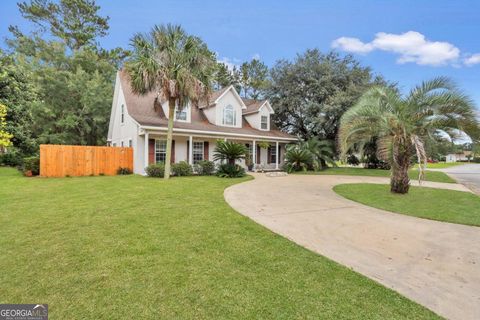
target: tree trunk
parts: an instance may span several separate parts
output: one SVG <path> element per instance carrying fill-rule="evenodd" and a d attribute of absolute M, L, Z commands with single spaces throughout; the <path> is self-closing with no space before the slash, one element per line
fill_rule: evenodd
<path fill-rule="evenodd" d="M 169 100 L 169 110 L 168 127 L 167 136 L 166 155 L 165 166 L 164 179 L 169 179 L 171 170 L 171 153 L 172 149 L 173 131 L 174 117 L 176 100 L 171 98 Z"/>
<path fill-rule="evenodd" d="M 408 154 L 404 153 L 406 154 L 398 155 L 397 164 L 392 165 L 391 188 L 391 192 L 394 193 L 404 194 L 408 193 L 409 189 L 409 175 L 408 177 L 409 162 L 410 158 Z"/>

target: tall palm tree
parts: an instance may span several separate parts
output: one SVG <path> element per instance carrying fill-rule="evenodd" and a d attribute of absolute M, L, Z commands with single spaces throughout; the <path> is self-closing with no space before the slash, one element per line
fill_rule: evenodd
<path fill-rule="evenodd" d="M 391 165 L 391 192 L 405 194 L 409 189 L 409 182 L 408 171 L 411 159 L 415 154 L 420 164 L 419 180 L 422 180 L 427 158 L 423 142 L 441 132 L 451 137 L 458 135 L 458 130 L 474 136 L 478 135 L 478 123 L 475 117 L 473 102 L 467 96 L 460 92 L 448 78 L 439 77 L 422 83 L 411 90 L 408 95 L 403 96 L 393 89 L 385 87 L 375 87 L 366 92 L 360 99 L 356 105 L 350 109 L 342 116 L 339 134 L 339 142 L 343 154 L 355 146 L 361 147 L 374 138 L 377 139 L 377 151 L 380 157 L 388 161 Z"/>
<path fill-rule="evenodd" d="M 137 94 L 146 94 L 153 91 L 157 92 L 157 99 L 161 97 L 168 101 L 169 107 L 165 170 L 165 180 L 170 177 L 170 165 L 175 107 L 182 109 L 190 102 L 194 103 L 203 98 L 207 98 L 211 91 L 215 61 L 214 55 L 199 38 L 187 34 L 181 26 L 168 24 L 153 27 L 149 34 L 136 34 L 131 41 L 133 52 L 131 57 L 126 64 L 126 69 L 131 79 L 132 90 Z"/>

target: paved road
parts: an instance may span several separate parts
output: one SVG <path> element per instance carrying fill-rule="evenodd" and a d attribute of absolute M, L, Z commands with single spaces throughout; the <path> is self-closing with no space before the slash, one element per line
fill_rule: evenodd
<path fill-rule="evenodd" d="M 255 180 L 233 186 L 225 190 L 225 198 L 234 209 L 275 232 L 311 250 L 328 257 L 393 289 L 445 317 L 453 319 L 480 319 L 480 228 L 428 220 L 388 212 L 368 207 L 346 199 L 333 192 L 332 187 L 337 184 L 362 182 L 377 183 L 388 183 L 388 179 L 375 177 L 323 176 L 292 175 L 285 177 L 270 178 L 257 173 Z M 445 184 L 425 182 L 425 186 L 453 188 L 469 192 L 468 188 L 458 184 Z"/>
<path fill-rule="evenodd" d="M 447 173 L 457 180 L 459 182 L 466 185 L 471 189 L 478 194 L 480 194 L 480 164 L 464 164 L 466 165 L 461 165 L 439 170 Z"/>

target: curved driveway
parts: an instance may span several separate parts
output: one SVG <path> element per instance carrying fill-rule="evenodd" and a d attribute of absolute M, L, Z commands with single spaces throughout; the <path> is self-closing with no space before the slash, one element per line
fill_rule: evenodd
<path fill-rule="evenodd" d="M 362 205 L 339 196 L 331 189 L 335 184 L 365 182 L 374 183 L 388 183 L 388 179 L 374 177 L 295 175 L 283 177 L 267 177 L 262 174 L 255 174 L 254 180 L 232 186 L 225 190 L 225 199 L 234 209 L 275 232 L 309 249 L 332 259 L 399 292 L 409 298 L 429 308 L 442 316 L 453 319 L 480 319 L 480 228 L 428 220 L 392 213 Z M 426 186 L 454 189 L 468 192 L 467 188 L 458 184 L 425 183 Z"/>

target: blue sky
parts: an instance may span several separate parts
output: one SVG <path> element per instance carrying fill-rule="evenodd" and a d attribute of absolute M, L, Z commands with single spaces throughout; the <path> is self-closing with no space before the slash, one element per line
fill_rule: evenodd
<path fill-rule="evenodd" d="M 158 1 L 147 0 L 139 1 L 113 1 L 97 0 L 102 14 L 110 17 L 110 34 L 99 41 L 107 48 L 119 46 L 128 47 L 131 36 L 136 32 L 147 32 L 152 25 L 171 22 L 181 24 L 191 33 L 200 36 L 221 59 L 236 64 L 257 56 L 271 67 L 277 59 L 291 59 L 308 48 L 317 48 L 326 52 L 334 46 L 341 52 L 351 52 L 363 63 L 392 81 L 398 82 L 405 91 L 423 80 L 442 75 L 451 77 L 480 105 L 480 1 L 412 1 L 408 0 L 396 1 L 306 1 L 302 0 L 290 1 Z M 0 38 L 8 36 L 7 25 L 14 24 L 24 29 L 28 27 L 18 13 L 15 0 L 3 0 L 0 4 Z"/>

